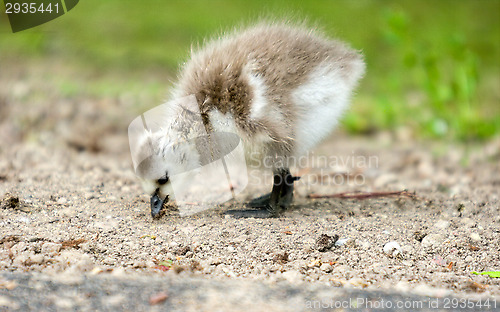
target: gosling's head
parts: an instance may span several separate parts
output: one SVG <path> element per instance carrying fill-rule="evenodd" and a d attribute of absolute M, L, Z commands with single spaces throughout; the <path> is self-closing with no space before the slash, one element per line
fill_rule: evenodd
<path fill-rule="evenodd" d="M 171 181 L 172 176 L 181 173 L 189 171 L 199 166 L 199 156 L 197 151 L 195 145 L 187 141 L 180 141 L 176 139 L 169 138 L 167 133 L 161 131 L 156 133 L 147 132 L 142 141 L 138 150 L 141 155 L 137 157 L 142 160 L 138 165 L 135 170 L 145 192 L 151 195 L 151 214 L 153 218 L 159 217 L 164 204 L 167 203 L 170 197 L 174 197 Z M 178 178 L 175 183 L 179 182 Z"/>

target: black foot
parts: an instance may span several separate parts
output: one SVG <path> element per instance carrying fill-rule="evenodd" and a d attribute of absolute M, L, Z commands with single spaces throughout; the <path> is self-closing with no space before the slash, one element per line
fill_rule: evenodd
<path fill-rule="evenodd" d="M 275 170 L 273 187 L 272 192 L 252 200 L 246 205 L 250 208 L 254 208 L 264 210 L 268 212 L 270 217 L 274 217 L 278 216 L 290 206 L 293 200 L 293 191 L 294 187 L 293 185 L 294 181 L 300 179 L 291 175 L 289 169 L 281 169 L 276 171 Z M 249 210 L 251 214 L 255 214 L 254 210 Z"/>
<path fill-rule="evenodd" d="M 249 208 L 255 208 L 248 211 L 265 211 L 269 212 L 271 216 L 278 216 L 284 211 L 288 209 L 292 202 L 293 198 L 293 193 L 291 192 L 285 196 L 278 198 L 278 202 L 271 202 L 271 193 L 262 196 L 254 199 L 249 202 L 246 206 Z"/>
<path fill-rule="evenodd" d="M 250 201 L 247 205 L 250 208 L 267 209 L 268 205 L 269 206 L 271 195 L 271 193 L 268 193 L 268 194 L 261 196 Z"/>

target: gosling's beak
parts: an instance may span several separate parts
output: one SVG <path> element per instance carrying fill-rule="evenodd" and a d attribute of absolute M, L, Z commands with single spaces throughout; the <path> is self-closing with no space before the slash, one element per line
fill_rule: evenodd
<path fill-rule="evenodd" d="M 158 194 L 159 192 L 159 190 L 157 189 L 151 198 L 151 214 L 153 218 L 158 218 L 160 217 L 160 213 L 162 209 L 164 202 L 168 201 L 168 195 L 163 199 L 160 198 Z"/>

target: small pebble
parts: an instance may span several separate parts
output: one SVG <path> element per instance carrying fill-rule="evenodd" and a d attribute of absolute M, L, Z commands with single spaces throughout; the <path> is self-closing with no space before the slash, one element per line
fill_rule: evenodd
<path fill-rule="evenodd" d="M 358 246 L 363 249 L 367 250 L 371 248 L 372 246 L 372 244 L 370 242 L 366 241 L 360 241 L 356 240 L 351 243 L 355 246 Z M 347 242 L 349 243 L 352 241 Z"/>
<path fill-rule="evenodd" d="M 445 237 L 444 235 L 432 233 L 425 236 L 422 240 L 422 242 L 421 242 L 424 247 L 438 247 L 445 241 Z"/>
<path fill-rule="evenodd" d="M 67 203 L 67 199 L 64 197 L 62 197 L 58 199 L 57 202 L 59 204 L 65 204 Z"/>
<path fill-rule="evenodd" d="M 142 268 L 146 267 L 146 262 L 142 260 L 137 260 L 133 262 L 132 267 L 135 268 Z"/>
<path fill-rule="evenodd" d="M 13 265 L 16 267 L 21 267 L 28 263 L 30 258 L 30 253 L 28 252 L 24 252 L 19 254 L 13 259 Z"/>
<path fill-rule="evenodd" d="M 366 288 L 368 285 L 364 279 L 360 278 L 352 278 L 348 280 L 348 285 L 349 285 L 360 288 Z"/>
<path fill-rule="evenodd" d="M 324 263 L 320 266 L 320 270 L 326 273 L 330 273 L 333 269 L 331 265 L 328 263 Z"/>
<path fill-rule="evenodd" d="M 26 250 L 27 250 L 28 246 L 27 243 L 23 242 L 20 242 L 14 245 L 14 246 L 10 248 L 10 251 L 15 255 L 16 255 Z"/>
<path fill-rule="evenodd" d="M 349 240 L 349 238 L 340 238 L 342 239 L 338 239 L 335 243 L 335 246 L 342 246 L 346 244 Z"/>
<path fill-rule="evenodd" d="M 321 252 L 324 252 L 330 249 L 334 246 L 336 241 L 338 240 L 339 236 L 337 235 L 330 236 L 326 234 L 323 234 L 317 239 L 316 244 L 316 249 Z"/>
<path fill-rule="evenodd" d="M 395 257 L 401 254 L 402 252 L 401 246 L 397 242 L 393 241 L 388 243 L 383 247 L 383 249 L 384 253 L 391 256 Z"/>
<path fill-rule="evenodd" d="M 150 297 L 149 301 L 150 305 L 155 305 L 163 302 L 168 298 L 168 294 L 165 292 L 162 292 L 155 294 Z"/>
<path fill-rule="evenodd" d="M 474 242 L 478 242 L 481 241 L 481 236 L 479 234 L 475 233 L 472 233 L 471 232 L 470 237 Z"/>
<path fill-rule="evenodd" d="M 434 224 L 434 227 L 440 229 L 445 229 L 449 227 L 450 226 L 450 222 L 446 220 L 440 220 Z"/>
<path fill-rule="evenodd" d="M 30 256 L 29 261 L 33 264 L 37 264 L 39 265 L 44 263 L 45 258 L 43 254 L 35 254 Z"/>

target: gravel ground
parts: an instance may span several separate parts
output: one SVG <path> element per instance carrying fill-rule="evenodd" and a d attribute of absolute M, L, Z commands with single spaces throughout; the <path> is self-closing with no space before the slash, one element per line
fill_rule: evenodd
<path fill-rule="evenodd" d="M 285 281 L 269 284 L 246 279 L 208 278 L 197 276 L 176 275 L 162 276 L 145 276 L 141 274 L 131 274 L 118 270 L 108 275 L 50 276 L 38 273 L 4 273 L 0 275 L 11 290 L 0 290 L 0 305 L 12 310 L 61 311 L 67 310 L 80 311 L 256 311 L 368 311 L 372 310 L 397 311 L 463 311 L 459 305 L 469 304 L 470 310 L 493 311 L 498 310 L 498 302 L 491 300 L 474 301 L 447 297 L 438 298 L 382 291 L 342 288 L 310 283 L 292 284 Z"/>
<path fill-rule="evenodd" d="M 27 109 L 34 99 L 31 91 L 35 88 L 19 74 L 18 80 L 0 75 L 0 153 L 0 268 L 4 273 L 0 279 L 0 307 L 23 308 L 31 301 L 12 302 L 31 280 L 92 280 L 106 290 L 107 276 L 128 276 L 144 283 L 166 281 L 170 295 L 160 305 L 176 305 L 176 295 L 193 307 L 202 293 L 208 301 L 223 297 L 229 305 L 208 304 L 214 309 L 229 310 L 232 303 L 240 302 L 242 291 L 250 293 L 248 298 L 260 297 L 259 304 L 280 310 L 298 306 L 296 302 L 328 290 L 343 296 L 345 291 L 388 291 L 399 296 L 454 297 L 478 300 L 500 300 L 500 279 L 474 275 L 472 271 L 500 271 L 500 139 L 480 144 L 456 145 L 439 142 L 416 142 L 404 128 L 393 134 L 381 133 L 368 137 L 351 137 L 338 132 L 315 151 L 312 159 L 329 161 L 328 165 L 313 162 L 294 172 L 302 176 L 297 186 L 294 206 L 280 219 L 237 219 L 225 213 L 228 209 L 243 209 L 242 202 L 267 191 L 271 185 L 252 185 L 238 200 L 199 214 L 181 218 L 172 211 L 159 220 L 152 220 L 149 214 L 149 198 L 143 193 L 132 172 L 125 127 L 135 117 L 123 114 L 130 105 L 128 98 L 80 99 L 63 98 L 49 92 L 31 109 Z M 311 199 L 310 194 L 325 195 L 346 192 L 377 192 L 400 191 L 405 189 L 413 194 L 364 199 L 328 198 Z M 192 282 L 199 286 L 197 295 L 181 294 L 174 287 L 186 287 Z M 211 297 L 211 283 L 222 283 L 224 291 Z M 266 297 L 267 290 L 281 288 L 279 296 Z M 80 306 L 80 301 L 64 298 L 74 306 Z M 127 295 L 115 289 L 111 292 L 118 297 Z M 19 288 L 8 281 L 13 278 L 18 280 Z M 77 286 L 73 291 L 76 296 L 83 296 Z M 302 289 L 307 295 L 293 295 Z M 123 283 L 124 289 L 133 284 Z"/>

